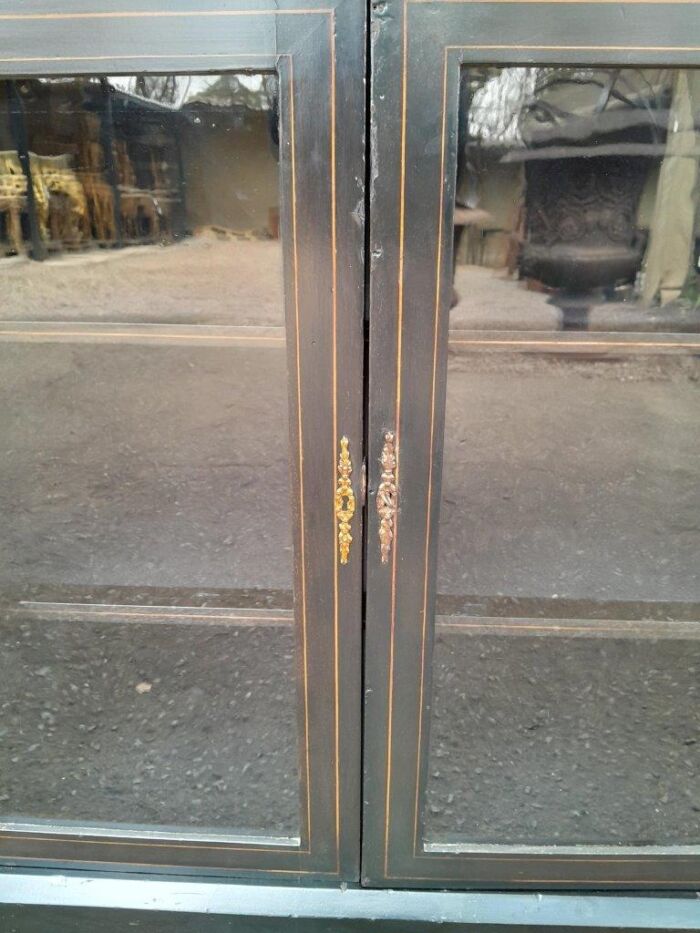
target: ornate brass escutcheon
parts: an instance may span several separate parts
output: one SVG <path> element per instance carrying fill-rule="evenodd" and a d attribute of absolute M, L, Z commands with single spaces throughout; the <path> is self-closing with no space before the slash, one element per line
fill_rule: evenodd
<path fill-rule="evenodd" d="M 341 564 L 347 564 L 352 540 L 350 525 L 355 512 L 356 505 L 355 498 L 350 479 L 352 472 L 352 464 L 349 452 L 349 442 L 347 437 L 342 437 L 340 441 L 340 454 L 338 462 L 338 478 L 335 496 L 335 514 L 338 525 L 338 542 Z"/>
<path fill-rule="evenodd" d="M 380 520 L 379 532 L 381 559 L 382 563 L 387 563 L 389 558 L 394 536 L 394 525 L 397 506 L 396 461 L 393 432 L 387 432 L 381 456 L 382 474 L 376 497 L 376 505 Z"/>

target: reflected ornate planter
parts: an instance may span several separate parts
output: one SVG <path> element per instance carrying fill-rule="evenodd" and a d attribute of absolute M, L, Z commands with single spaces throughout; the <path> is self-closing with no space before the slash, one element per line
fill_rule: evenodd
<path fill-rule="evenodd" d="M 526 164 L 526 235 L 521 258 L 521 270 L 524 275 L 537 279 L 549 286 L 576 292 L 632 281 L 640 266 L 643 253 L 643 243 L 636 224 L 638 207 L 649 164 L 649 159 L 600 156 L 551 159 L 534 156 Z"/>

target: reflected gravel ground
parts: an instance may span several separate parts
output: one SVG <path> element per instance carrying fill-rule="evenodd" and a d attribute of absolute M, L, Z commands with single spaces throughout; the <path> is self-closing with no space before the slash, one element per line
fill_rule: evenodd
<path fill-rule="evenodd" d="M 299 833 L 294 631 L 292 627 L 222 627 L 104 622 L 25 620 L 5 616 L 0 623 L 0 733 L 4 758 L 0 781 L 0 804 L 3 817 L 130 823 L 293 836 Z"/>
<path fill-rule="evenodd" d="M 0 578 L 4 586 L 38 584 L 50 588 L 119 586 L 139 589 L 141 603 L 166 603 L 168 588 L 199 587 L 198 605 L 207 605 L 221 588 L 273 589 L 291 594 L 292 562 L 287 429 L 286 362 L 285 349 L 109 346 L 50 344 L 2 344 L 0 369 L 2 456 Z M 2 752 L 0 811 L 2 816 L 180 826 L 295 836 L 299 831 L 296 661 L 294 627 L 120 624 L 51 617 L 28 620 L 9 612 L 0 619 L 0 733 Z M 104 601 L 98 590 L 88 602 Z"/>
<path fill-rule="evenodd" d="M 439 539 L 438 591 L 445 606 L 470 603 L 463 595 L 526 597 L 550 607 L 565 598 L 581 600 L 589 618 L 605 600 L 700 601 L 700 363 L 694 357 L 603 360 L 497 356 L 453 355 L 449 363 L 446 442 Z M 700 641 L 486 635 L 439 633 L 433 663 L 433 697 L 426 825 L 430 840 L 502 843 L 698 843 L 700 834 Z"/>
<path fill-rule="evenodd" d="M 1 583 L 46 585 L 290 589 L 292 572 L 284 351 L 7 343 L 2 347 L 0 425 L 2 433 L 0 571 Z M 440 543 L 439 592 L 459 596 L 521 595 L 542 598 L 700 600 L 697 559 L 700 548 L 700 432 L 698 428 L 698 360 L 640 359 L 621 362 L 518 358 L 451 356 Z M 6 816 L 126 822 L 291 834 L 299 830 L 294 640 L 289 629 L 107 624 L 30 618 L 10 613 L 1 617 L 0 724 L 0 813 Z M 427 821 L 430 837 L 503 842 L 621 842 L 698 841 L 698 642 L 440 636 L 436 648 Z"/>
<path fill-rule="evenodd" d="M 428 799 L 425 813 L 427 834 L 430 840 L 534 844 L 698 844 L 700 838 L 700 641 L 498 636 L 474 636 L 439 634 L 434 659 L 435 689 L 433 699 Z"/>

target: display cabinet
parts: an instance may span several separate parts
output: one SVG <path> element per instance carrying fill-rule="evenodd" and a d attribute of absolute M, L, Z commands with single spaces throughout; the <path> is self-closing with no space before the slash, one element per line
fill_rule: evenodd
<path fill-rule="evenodd" d="M 5 175 L 2 275 L 3 507 L 3 720 L 2 859 L 16 865 L 65 864 L 235 873 L 241 877 L 354 879 L 358 875 L 361 645 L 361 507 L 363 336 L 363 15 L 357 5 L 128 4 L 118 9 L 31 3 L 1 8 Z"/>
<path fill-rule="evenodd" d="M 700 925 L 700 588 L 699 282 L 700 18 L 696 3 L 593 0 L 349 0 L 90 3 L 0 0 L 0 474 L 0 927 L 21 931 L 56 929 L 280 930 L 450 929 L 697 929 Z"/>

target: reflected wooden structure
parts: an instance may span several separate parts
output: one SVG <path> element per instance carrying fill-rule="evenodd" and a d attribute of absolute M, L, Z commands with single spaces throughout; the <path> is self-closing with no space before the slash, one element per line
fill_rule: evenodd
<path fill-rule="evenodd" d="M 37 79 L 2 83 L 0 99 L 9 115 L 13 99 L 19 103 L 15 108 L 15 133 L 9 132 L 10 120 L 0 121 L 0 249 L 6 255 L 29 253 L 34 259 L 44 259 L 48 252 L 160 242 L 184 235 L 184 189 L 178 137 L 185 115 L 174 108 L 142 99 L 111 86 L 106 79 L 74 79 L 63 81 Z M 27 198 L 27 180 L 22 168 L 18 136 L 26 138 L 34 198 Z M 32 228 L 37 230 L 41 243 L 29 249 Z"/>

